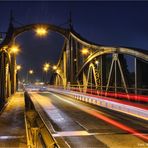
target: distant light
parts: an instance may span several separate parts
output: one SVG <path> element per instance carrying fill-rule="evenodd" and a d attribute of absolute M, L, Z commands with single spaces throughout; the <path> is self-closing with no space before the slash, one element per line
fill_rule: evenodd
<path fill-rule="evenodd" d="M 50 64 L 49 63 L 45 63 L 43 66 L 43 71 L 47 72 L 49 70 Z"/>
<path fill-rule="evenodd" d="M 15 44 L 10 47 L 10 52 L 14 54 L 17 54 L 20 50 L 19 45 Z"/>
<path fill-rule="evenodd" d="M 22 67 L 20 66 L 22 65 L 17 65 L 16 67 L 17 71 L 20 71 Z"/>
<path fill-rule="evenodd" d="M 81 51 L 81 52 L 83 55 L 87 55 L 89 52 L 88 48 L 83 48 Z"/>
<path fill-rule="evenodd" d="M 49 70 L 50 64 L 48 63 L 46 63 L 42 66 L 48 68 Z"/>
<path fill-rule="evenodd" d="M 43 71 L 47 72 L 48 70 L 48 68 L 47 67 L 43 67 Z"/>
<path fill-rule="evenodd" d="M 33 74 L 35 72 L 33 70 L 29 70 L 29 74 Z"/>
<path fill-rule="evenodd" d="M 44 66 L 44 67 L 49 68 L 50 66 L 50 64 L 49 63 L 45 63 Z"/>
<path fill-rule="evenodd" d="M 77 60 L 75 57 L 74 61 L 76 62 Z"/>
<path fill-rule="evenodd" d="M 95 64 L 99 64 L 99 61 L 97 60 L 96 59 Z"/>
<path fill-rule="evenodd" d="M 37 36 L 43 37 L 47 35 L 48 33 L 48 31 L 46 27 L 44 26 L 40 26 L 36 28 L 35 31 Z"/>
<path fill-rule="evenodd" d="M 57 68 L 57 66 L 54 65 L 53 68 L 55 71 Z"/>

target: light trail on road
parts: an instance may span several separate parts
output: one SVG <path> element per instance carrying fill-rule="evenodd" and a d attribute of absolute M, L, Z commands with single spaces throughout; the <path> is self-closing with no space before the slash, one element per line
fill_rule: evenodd
<path fill-rule="evenodd" d="M 119 128 L 132 134 L 148 142 L 148 137 L 147 135 L 143 135 L 143 134 L 139 132 L 134 129 L 127 126 L 121 123 L 111 119 L 112 118 L 105 117 L 107 116 L 102 115 L 95 110 L 94 109 L 92 110 L 91 108 L 91 110 L 86 107 L 83 106 L 82 108 L 82 105 L 76 105 L 76 104 L 71 102 L 67 100 L 62 99 L 62 98 L 57 95 L 50 92 L 51 94 L 58 98 L 71 104 L 76 106 L 78 108 L 88 113 L 89 114 L 90 114 L 100 119 L 113 125 Z"/>
<path fill-rule="evenodd" d="M 123 148 L 128 146 L 135 147 L 139 144 L 137 143 L 147 144 L 144 142 L 148 141 L 147 134 L 147 124 L 142 122 L 144 120 L 134 120 L 138 118 L 136 118 L 113 111 L 108 110 L 73 99 L 67 96 L 62 95 L 49 92 L 32 93 L 30 92 L 34 99 L 41 105 L 43 109 L 49 117 L 49 121 L 50 120 L 55 131 L 53 134 L 54 138 L 62 137 L 65 141 L 70 147 L 93 147 L 107 147 L 111 147 L 113 148 L 118 147 Z"/>

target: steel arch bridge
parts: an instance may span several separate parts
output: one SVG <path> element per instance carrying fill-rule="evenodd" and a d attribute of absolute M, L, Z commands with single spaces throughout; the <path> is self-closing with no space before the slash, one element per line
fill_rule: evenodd
<path fill-rule="evenodd" d="M 108 96 L 127 99 L 132 99 L 134 100 L 148 102 L 147 96 L 148 94 L 148 81 L 147 77 L 148 73 L 148 51 L 134 48 L 120 47 L 111 47 L 102 45 L 98 45 L 86 40 L 77 33 L 72 29 L 71 29 L 69 33 L 69 38 L 65 40 L 64 44 L 59 60 L 57 64 L 57 69 L 54 73 L 51 82 L 54 86 L 61 86 L 66 88 L 70 85 L 73 90 L 81 91 L 83 92 L 94 93 L 100 95 Z M 83 49 L 88 49 L 88 54 L 83 56 L 82 51 Z M 133 71 L 129 70 L 133 68 Z M 129 62 L 132 61 L 132 63 Z"/>
<path fill-rule="evenodd" d="M 62 87 L 66 88 L 73 85 L 73 89 L 77 89 L 78 91 L 89 92 L 95 91 L 96 94 L 109 96 L 116 97 L 124 96 L 128 99 L 130 94 L 137 96 L 143 97 L 144 95 L 148 95 L 148 81 L 147 77 L 148 73 L 148 51 L 133 48 L 117 47 L 113 47 L 98 45 L 86 40 L 77 33 L 72 27 L 68 28 L 62 28 L 55 25 L 49 24 L 32 24 L 19 27 L 14 27 L 12 23 L 10 23 L 6 36 L 4 40 L 0 45 L 0 94 L 1 102 L 5 103 L 8 97 L 13 94 L 16 90 L 16 56 L 10 53 L 10 49 L 11 45 L 15 42 L 15 38 L 25 31 L 33 30 L 38 26 L 43 26 L 50 30 L 58 33 L 62 35 L 65 39 L 64 43 L 59 60 L 56 66 L 57 68 L 53 73 L 51 80 L 51 84 Z M 131 72 L 128 66 L 128 60 L 129 58 L 134 61 L 129 65 L 135 69 Z M 88 51 L 87 55 L 82 54 L 82 49 L 87 49 Z M 143 100 L 145 102 L 145 96 Z"/>

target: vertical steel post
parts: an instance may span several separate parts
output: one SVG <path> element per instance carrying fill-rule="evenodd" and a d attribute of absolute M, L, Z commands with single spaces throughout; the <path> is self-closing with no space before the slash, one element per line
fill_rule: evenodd
<path fill-rule="evenodd" d="M 93 73 L 93 69 L 91 67 L 91 95 L 92 93 L 92 79 Z"/>
<path fill-rule="evenodd" d="M 70 62 L 71 60 L 70 65 L 70 70 L 71 68 L 70 73 L 70 80 L 72 84 L 73 82 L 73 75 L 74 70 L 73 66 L 74 68 L 73 64 L 74 60 L 73 59 L 73 51 L 74 53 L 73 45 L 72 36 L 70 39 Z"/>
<path fill-rule="evenodd" d="M 117 61 L 115 59 L 115 95 L 117 92 Z"/>
<path fill-rule="evenodd" d="M 127 86 L 125 81 L 124 76 L 121 65 L 119 59 L 116 61 L 118 62 L 119 70 L 120 70 L 121 76 L 125 90 L 125 91 L 128 95 L 128 91 Z"/>
<path fill-rule="evenodd" d="M 65 50 L 63 54 L 63 59 L 64 69 L 64 73 L 63 77 L 64 76 L 63 80 L 64 82 L 63 81 L 64 88 L 65 90 L 67 83 L 67 64 L 66 66 L 67 62 L 67 59 L 66 52 Z"/>
<path fill-rule="evenodd" d="M 11 76 L 12 80 L 11 78 L 12 85 L 11 90 L 12 95 L 16 90 L 16 68 L 15 70 L 16 66 L 16 56 L 14 53 L 11 58 L 11 70 L 12 78 Z"/>
<path fill-rule="evenodd" d="M 102 95 L 102 91 L 103 79 L 103 71 L 102 70 L 103 66 L 102 63 L 103 65 L 102 61 L 102 57 L 101 55 L 101 60 L 100 64 L 101 68 L 100 67 L 101 71 L 100 69 L 101 73 L 100 71 L 101 77 L 101 93 Z"/>
<path fill-rule="evenodd" d="M 135 56 L 134 60 L 135 72 L 135 94 L 137 94 L 137 58 Z"/>
<path fill-rule="evenodd" d="M 114 63 L 114 58 L 113 56 L 112 61 L 109 74 L 106 88 L 106 95 L 109 88 L 110 81 L 113 67 Z"/>
<path fill-rule="evenodd" d="M 78 48 L 78 42 L 76 40 L 76 75 L 78 72 L 78 68 L 79 64 L 78 66 L 79 62 L 79 58 L 78 55 L 79 57 Z"/>

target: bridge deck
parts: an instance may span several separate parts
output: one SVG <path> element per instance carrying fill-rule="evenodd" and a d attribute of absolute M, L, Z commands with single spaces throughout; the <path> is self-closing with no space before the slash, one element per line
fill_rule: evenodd
<path fill-rule="evenodd" d="M 22 92 L 18 92 L 13 96 L 11 97 L 9 102 L 5 109 L 4 110 L 0 115 L 0 147 L 27 147 L 26 136 L 25 130 L 24 113 L 24 103 L 23 94 Z"/>

